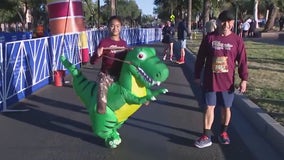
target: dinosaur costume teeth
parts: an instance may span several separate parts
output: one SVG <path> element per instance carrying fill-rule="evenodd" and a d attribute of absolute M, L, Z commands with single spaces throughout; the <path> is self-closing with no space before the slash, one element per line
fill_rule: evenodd
<path fill-rule="evenodd" d="M 93 132 L 95 135 L 105 140 L 106 146 L 110 148 L 117 148 L 121 141 L 120 135 L 117 131 L 127 119 L 139 109 L 143 104 L 156 99 L 157 95 L 164 94 L 169 91 L 166 88 L 154 89 L 149 88 L 155 85 L 159 85 L 167 79 L 169 75 L 168 67 L 156 56 L 156 52 L 154 48 L 146 47 L 137 47 L 128 52 L 125 58 L 124 62 L 131 62 L 131 64 L 127 63 L 123 63 L 118 81 L 116 81 L 109 87 L 107 95 L 107 101 L 106 112 L 102 114 L 97 113 L 97 86 L 96 82 L 88 80 L 81 71 L 68 61 L 66 57 L 62 56 L 60 58 L 62 63 L 71 73 L 73 80 L 73 88 L 83 103 L 86 107 L 88 111 L 92 126 Z"/>
<path fill-rule="evenodd" d="M 149 84 L 154 85 L 155 84 L 154 80 L 147 75 L 143 70 L 142 68 L 138 67 L 138 71 L 139 73 Z"/>

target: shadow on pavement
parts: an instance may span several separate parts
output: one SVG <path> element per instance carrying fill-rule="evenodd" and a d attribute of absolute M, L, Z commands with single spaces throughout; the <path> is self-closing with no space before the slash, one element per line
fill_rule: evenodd
<path fill-rule="evenodd" d="M 128 121 L 124 124 L 134 127 L 135 127 L 149 131 L 153 132 L 168 138 L 168 142 L 169 141 L 176 144 L 187 146 L 193 146 L 194 142 L 194 141 L 186 137 L 179 136 L 175 134 L 171 134 L 170 132 L 163 132 L 160 130 L 137 125 L 134 121 L 134 123 Z M 186 133 L 196 135 L 199 133 L 195 132 L 194 132 L 180 128 L 168 126 L 163 124 L 156 123 L 154 122 L 141 119 L 135 118 L 129 118 L 132 120 L 150 124 L 155 125 L 162 127 L 169 128 L 167 129 L 172 129 Z"/>
<path fill-rule="evenodd" d="M 71 104 L 62 102 L 52 99 L 41 97 L 33 95 L 29 97 L 28 96 L 27 101 L 19 102 L 15 108 L 16 109 L 17 107 L 30 109 L 28 112 L 10 112 L 2 113 L 2 115 L 13 119 L 22 122 L 50 131 L 56 132 L 77 138 L 89 143 L 96 144 L 101 146 L 105 146 L 104 141 L 97 137 L 92 134 L 92 130 L 90 124 L 87 124 L 61 116 L 57 116 L 60 114 L 65 114 L 62 111 L 58 113 L 53 113 L 45 111 L 39 110 L 45 107 L 53 107 L 57 109 L 61 109 L 65 110 L 74 111 L 80 113 L 87 114 L 87 111 L 81 106 Z M 40 105 L 32 104 L 34 102 Z"/>

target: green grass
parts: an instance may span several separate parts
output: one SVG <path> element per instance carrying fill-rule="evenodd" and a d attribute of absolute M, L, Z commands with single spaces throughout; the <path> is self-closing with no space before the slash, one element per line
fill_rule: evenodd
<path fill-rule="evenodd" d="M 246 39 L 245 42 L 248 60 L 249 70 L 249 76 L 247 93 L 246 94 L 249 98 L 283 126 L 284 126 L 284 46 L 284 42 L 280 42 L 273 40 L 265 40 L 260 38 L 258 39 Z M 195 55 L 198 51 L 199 47 L 201 41 L 202 35 L 198 34 L 197 38 L 192 40 L 188 40 L 187 46 Z M 239 79 L 236 77 L 236 86 L 239 82 Z"/>

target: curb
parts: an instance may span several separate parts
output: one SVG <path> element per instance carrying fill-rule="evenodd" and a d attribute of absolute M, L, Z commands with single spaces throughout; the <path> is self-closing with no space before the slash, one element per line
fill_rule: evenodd
<path fill-rule="evenodd" d="M 266 113 L 258 106 L 245 96 L 243 95 L 235 94 L 234 106 L 235 105 L 240 106 L 242 107 L 234 107 L 238 110 L 248 119 L 250 120 L 250 122 L 263 137 L 267 140 L 269 140 L 270 143 L 273 147 L 275 149 L 283 156 L 284 156 L 284 127 L 270 116 Z M 194 72 L 194 65 L 196 58 L 188 48 L 187 47 L 185 51 L 186 53 L 186 62 L 189 62 L 185 65 L 193 72 Z M 174 50 L 177 47 L 175 42 Z"/>
<path fill-rule="evenodd" d="M 266 113 L 258 106 L 245 96 L 236 94 L 234 102 L 234 105 L 240 106 L 242 107 L 235 107 L 239 110 L 240 110 L 243 115 L 250 120 L 250 122 L 259 132 L 264 138 L 269 140 L 270 144 L 278 150 L 283 156 L 284 154 L 284 149 L 283 151 L 284 145 L 284 127 L 281 125 L 270 116 Z M 279 138 L 274 138 L 277 137 Z"/>

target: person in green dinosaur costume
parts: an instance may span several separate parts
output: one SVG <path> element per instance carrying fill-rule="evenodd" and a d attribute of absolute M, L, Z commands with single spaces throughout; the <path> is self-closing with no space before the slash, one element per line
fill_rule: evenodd
<path fill-rule="evenodd" d="M 76 93 L 87 108 L 91 121 L 93 131 L 95 135 L 105 140 L 107 147 L 112 148 L 116 148 L 121 143 L 121 139 L 117 131 L 128 118 L 139 109 L 142 104 L 152 100 L 156 100 L 156 96 L 160 94 L 165 94 L 168 90 L 164 88 L 154 90 L 150 88 L 157 85 L 159 85 L 167 79 L 169 75 L 168 67 L 157 57 L 155 49 L 150 47 L 137 47 L 128 52 L 123 63 L 118 81 L 115 82 L 109 87 L 107 95 L 107 105 L 105 114 L 100 114 L 96 112 L 97 100 L 97 86 L 96 82 L 90 81 L 72 64 L 68 61 L 66 57 L 62 56 L 59 58 L 63 64 L 69 71 L 73 78 L 73 87 Z"/>

